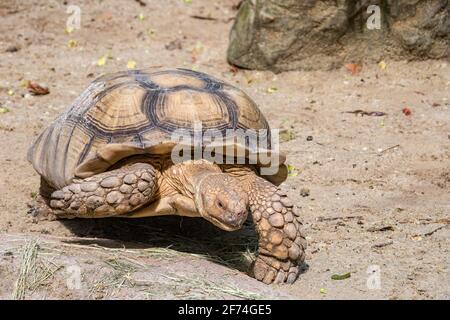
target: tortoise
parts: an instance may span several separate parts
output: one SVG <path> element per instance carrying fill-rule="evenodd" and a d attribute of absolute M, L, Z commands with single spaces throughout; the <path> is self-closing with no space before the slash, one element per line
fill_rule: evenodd
<path fill-rule="evenodd" d="M 250 275 L 265 283 L 293 283 L 298 276 L 305 254 L 306 242 L 301 230 L 299 211 L 278 185 L 286 179 L 285 157 L 270 146 L 254 153 L 249 146 L 234 139 L 240 129 L 271 133 L 267 120 L 249 96 L 239 89 L 204 73 L 183 69 L 155 71 L 145 70 L 131 70 L 104 75 L 93 81 L 74 103 L 41 133 L 28 152 L 28 159 L 41 177 L 40 196 L 43 205 L 56 218 L 97 218 L 110 217 L 133 218 L 166 215 L 202 217 L 223 230 L 231 231 L 240 229 L 246 220 L 253 221 L 258 237 L 258 255 L 251 268 Z M 191 138 L 195 133 L 195 124 L 202 123 L 201 133 L 207 129 L 222 133 L 231 131 L 231 139 L 218 140 L 217 146 L 234 147 L 218 149 L 219 158 L 238 159 L 235 150 L 245 150 L 244 161 L 223 163 L 202 158 L 189 158 L 184 161 L 174 161 L 173 152 L 179 143 L 172 134 L 182 128 Z M 278 161 L 277 172 L 271 175 L 261 175 L 264 165 L 257 161 L 249 162 L 250 154 L 260 155 L 264 153 L 271 153 Z M 200 147 L 204 149 L 206 143 L 202 142 Z M 192 148 L 185 155 L 191 155 Z"/>

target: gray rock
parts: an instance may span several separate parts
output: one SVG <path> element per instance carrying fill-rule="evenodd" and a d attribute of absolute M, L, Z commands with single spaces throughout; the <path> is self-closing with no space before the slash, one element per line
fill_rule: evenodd
<path fill-rule="evenodd" d="M 257 69 L 267 69 L 277 72 L 298 69 L 330 69 L 339 67 L 348 62 L 377 62 L 383 59 L 418 59 L 450 57 L 450 0 L 358 0 L 354 1 L 306 0 L 246 0 L 241 6 L 230 34 L 230 42 L 228 50 L 228 58 L 231 63 L 244 68 Z M 376 13 L 367 9 L 371 5 L 377 5 L 380 9 L 380 29 L 372 28 Z"/>

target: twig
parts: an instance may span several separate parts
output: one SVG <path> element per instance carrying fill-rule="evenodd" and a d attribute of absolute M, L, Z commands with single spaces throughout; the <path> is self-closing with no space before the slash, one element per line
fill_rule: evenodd
<path fill-rule="evenodd" d="M 425 225 L 434 224 L 443 224 L 447 225 L 450 224 L 450 219 L 445 218 L 436 220 L 435 221 L 430 218 L 421 218 L 423 219 L 419 219 L 413 220 L 411 219 L 398 221 L 398 223 L 403 224 L 408 224 L 412 223 Z"/>
<path fill-rule="evenodd" d="M 393 146 L 392 146 L 383 150 L 378 153 L 380 155 L 381 155 L 390 150 L 400 147 L 400 144 L 398 144 Z"/>
<path fill-rule="evenodd" d="M 368 232 L 372 232 L 385 231 L 394 231 L 394 228 L 391 226 L 383 226 L 381 227 L 372 227 L 367 229 Z"/>
<path fill-rule="evenodd" d="M 146 6 L 147 4 L 142 0 L 134 0 L 141 6 Z"/>
<path fill-rule="evenodd" d="M 376 111 L 366 111 L 359 109 L 360 110 L 348 111 L 347 111 L 343 113 L 348 113 L 357 115 L 366 116 L 384 116 L 388 115 L 384 112 Z"/>
<path fill-rule="evenodd" d="M 195 19 L 204 20 L 215 21 L 219 20 L 219 19 L 212 17 L 208 16 L 194 15 L 190 15 L 191 18 Z"/>
<path fill-rule="evenodd" d="M 444 226 L 441 226 L 431 231 L 424 234 L 422 235 L 425 236 L 430 236 L 436 232 L 444 228 L 445 226 L 446 228 L 446 225 L 442 225 Z"/>
<path fill-rule="evenodd" d="M 317 221 L 321 222 L 326 221 L 332 221 L 342 219 L 342 220 L 353 219 L 362 219 L 362 216 L 344 216 L 340 217 L 319 217 L 318 216 Z"/>
<path fill-rule="evenodd" d="M 245 0 L 241 0 L 236 4 L 232 5 L 232 9 L 235 10 L 239 10 L 242 5 L 244 1 Z"/>
<path fill-rule="evenodd" d="M 387 242 L 381 243 L 373 245 L 372 248 L 381 248 L 386 246 L 394 244 L 393 243 L 393 241 L 389 241 Z"/>

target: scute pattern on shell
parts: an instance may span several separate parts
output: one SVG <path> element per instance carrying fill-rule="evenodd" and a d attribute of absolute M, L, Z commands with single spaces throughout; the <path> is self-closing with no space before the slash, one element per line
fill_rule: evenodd
<path fill-rule="evenodd" d="M 161 149 L 171 142 L 170 137 L 173 130 L 184 129 L 192 135 L 195 123 L 200 121 L 204 130 L 209 129 L 223 131 L 230 129 L 266 129 L 270 135 L 268 123 L 254 102 L 242 91 L 206 74 L 184 69 L 177 69 L 153 72 L 143 70 L 134 70 L 106 75 L 97 79 L 75 100 L 73 104 L 50 125 L 38 138 L 29 150 L 28 158 L 38 173 L 55 188 L 61 188 L 70 183 L 74 177 L 77 169 L 88 163 L 87 169 L 84 167 L 84 177 L 100 172 L 122 157 L 140 153 L 152 152 L 156 147 Z"/>

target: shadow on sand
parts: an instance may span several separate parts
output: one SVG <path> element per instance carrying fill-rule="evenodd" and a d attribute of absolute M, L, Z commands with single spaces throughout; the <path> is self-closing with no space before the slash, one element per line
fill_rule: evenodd
<path fill-rule="evenodd" d="M 58 220 L 77 237 L 86 237 L 86 240 L 77 239 L 76 243 L 84 245 L 94 244 L 106 247 L 133 249 L 156 248 L 168 248 L 180 252 L 200 255 L 213 262 L 248 273 L 255 258 L 258 246 L 258 237 L 253 226 L 253 222 L 249 219 L 240 230 L 229 232 L 221 230 L 202 218 L 193 218 L 174 216 L 157 217 L 133 219 L 119 218 L 89 219 Z M 301 267 L 302 273 L 308 270 L 308 266 L 305 262 Z"/>
<path fill-rule="evenodd" d="M 132 249 L 155 248 L 169 248 L 173 250 L 186 253 L 202 255 L 209 260 L 247 273 L 257 250 L 258 238 L 251 221 L 247 221 L 241 230 L 231 232 L 223 231 L 201 218 L 192 218 L 173 216 L 157 217 L 133 219 L 120 218 L 88 219 L 58 220 L 77 237 L 86 237 L 86 240 L 80 239 L 75 241 L 79 244 L 89 245 L 94 243 L 101 246 Z M 91 239 L 99 237 L 99 241 Z"/>

